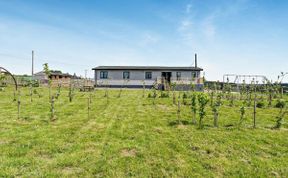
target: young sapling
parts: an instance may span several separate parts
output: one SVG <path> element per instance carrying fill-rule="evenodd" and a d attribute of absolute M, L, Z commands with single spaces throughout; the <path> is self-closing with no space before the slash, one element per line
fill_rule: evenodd
<path fill-rule="evenodd" d="M 203 93 L 202 93 L 198 95 L 199 111 L 199 128 L 202 129 L 204 127 L 203 122 L 203 120 L 206 115 L 206 113 L 205 108 L 207 104 L 209 101 L 208 96 Z"/>
<path fill-rule="evenodd" d="M 50 114 L 50 120 L 52 121 L 56 119 L 55 114 L 55 99 L 53 95 L 51 98 L 50 112 L 51 116 Z"/>
<path fill-rule="evenodd" d="M 192 124 L 196 124 L 197 123 L 196 119 L 197 109 L 197 102 L 196 104 L 197 97 L 196 93 L 192 93 L 191 101 L 191 105 L 192 117 Z"/>
<path fill-rule="evenodd" d="M 240 115 L 239 126 L 241 126 L 245 118 L 246 109 L 244 105 L 242 107 L 241 105 L 239 112 L 240 110 Z"/>
<path fill-rule="evenodd" d="M 50 69 L 49 68 L 48 63 L 44 63 L 46 64 L 43 64 L 43 68 L 44 72 L 48 79 L 48 83 L 49 95 L 49 102 L 51 99 L 51 84 L 52 82 L 50 77 L 51 73 Z"/>
<path fill-rule="evenodd" d="M 215 103 L 213 103 L 212 108 L 212 110 L 214 114 L 214 127 L 218 127 L 218 121 L 219 113 L 219 109 L 222 104 L 222 94 L 220 93 L 218 93 L 217 96 Z"/>

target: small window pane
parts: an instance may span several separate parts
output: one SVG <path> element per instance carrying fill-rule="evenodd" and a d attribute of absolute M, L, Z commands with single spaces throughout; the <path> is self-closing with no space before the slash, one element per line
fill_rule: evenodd
<path fill-rule="evenodd" d="M 145 75 L 145 79 L 152 79 L 152 72 L 146 72 Z"/>
<path fill-rule="evenodd" d="M 123 79 L 129 79 L 130 77 L 130 72 L 123 72 Z"/>
<path fill-rule="evenodd" d="M 100 71 L 100 79 L 107 79 L 108 77 L 108 71 Z"/>

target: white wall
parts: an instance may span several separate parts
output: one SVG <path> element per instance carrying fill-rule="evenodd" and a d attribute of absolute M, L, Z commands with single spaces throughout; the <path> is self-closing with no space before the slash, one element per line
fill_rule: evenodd
<path fill-rule="evenodd" d="M 145 73 L 146 71 L 139 71 L 141 70 L 133 71 L 129 71 L 130 73 L 130 79 L 128 80 L 124 80 L 123 78 L 123 74 L 124 70 L 111 70 L 113 71 L 105 70 L 102 71 L 108 71 L 108 79 L 100 79 L 100 70 L 96 70 L 98 71 L 95 71 L 95 78 L 98 78 L 94 81 L 99 85 L 124 85 L 122 86 L 129 85 L 143 85 L 144 81 L 146 85 L 153 85 L 156 81 L 160 83 L 161 83 L 161 77 L 162 71 L 148 71 L 146 72 L 152 72 L 152 79 L 146 80 L 145 77 Z M 178 71 L 181 72 L 181 80 L 176 80 L 176 75 L 177 71 L 163 71 L 164 72 L 172 72 L 171 81 L 172 82 L 174 82 L 178 84 L 190 84 L 192 79 L 192 71 Z M 200 72 L 198 70 L 197 72 L 197 76 L 200 76 Z M 197 82 L 197 78 L 196 78 L 191 82 Z"/>

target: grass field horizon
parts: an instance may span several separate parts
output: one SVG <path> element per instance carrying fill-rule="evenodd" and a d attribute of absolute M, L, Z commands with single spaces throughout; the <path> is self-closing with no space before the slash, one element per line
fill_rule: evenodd
<path fill-rule="evenodd" d="M 171 98 L 156 98 L 153 105 L 153 99 L 148 97 L 149 90 L 145 90 L 145 97 L 142 97 L 142 90 L 130 90 L 123 89 L 120 98 L 118 89 L 108 90 L 108 98 L 104 97 L 105 88 L 91 92 L 76 92 L 72 102 L 69 102 L 68 89 L 62 89 L 60 96 L 55 102 L 56 117 L 55 121 L 50 121 L 50 106 L 47 88 L 36 88 L 40 96 L 34 94 L 32 103 L 30 99 L 29 88 L 21 88 L 21 106 L 20 119 L 17 118 L 17 102 L 13 101 L 13 92 L 12 88 L 6 88 L 0 95 L 0 177 L 153 177 L 288 177 L 288 171 L 288 125 L 285 121 L 281 129 L 272 129 L 276 122 L 276 117 L 279 112 L 279 108 L 257 108 L 257 127 L 253 129 L 253 107 L 247 108 L 246 119 L 242 125 L 238 126 L 240 115 L 240 104 L 236 100 L 234 106 L 228 106 L 227 102 L 220 107 L 219 128 L 213 128 L 213 115 L 211 107 L 207 104 L 207 115 L 204 119 L 204 128 L 199 130 L 198 125 L 192 124 L 192 117 L 189 98 L 187 99 L 188 105 L 181 104 L 180 120 L 177 116 L 177 107 L 173 103 Z M 92 100 L 90 105 L 91 109 L 88 118 L 88 100 L 90 93 Z M 52 93 L 57 91 L 53 88 Z"/>

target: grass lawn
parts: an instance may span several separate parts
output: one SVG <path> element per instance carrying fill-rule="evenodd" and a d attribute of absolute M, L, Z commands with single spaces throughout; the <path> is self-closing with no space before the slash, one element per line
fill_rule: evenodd
<path fill-rule="evenodd" d="M 34 95 L 32 104 L 30 101 L 29 88 L 21 88 L 21 118 L 17 120 L 17 102 L 13 102 L 13 89 L 7 89 L 0 93 L 0 177 L 152 177 L 288 177 L 288 124 L 284 123 L 280 130 L 271 129 L 275 124 L 279 109 L 275 108 L 257 109 L 257 128 L 253 129 L 252 113 L 254 109 L 248 108 L 246 115 L 246 119 L 241 127 L 237 126 L 240 116 L 240 104 L 236 102 L 236 106 L 230 108 L 227 103 L 220 107 L 219 128 L 213 128 L 213 114 L 209 105 L 207 107 L 207 115 L 204 119 L 205 127 L 201 129 L 191 123 L 192 116 L 190 106 L 181 104 L 181 118 L 182 124 L 177 123 L 177 107 L 172 102 L 172 98 L 157 98 L 154 106 L 151 98 L 142 98 L 142 90 L 123 90 L 122 96 L 118 98 L 119 90 L 108 90 L 109 99 L 104 97 L 105 90 L 96 90 L 92 95 L 90 118 L 88 118 L 87 109 L 89 93 L 76 92 L 73 102 L 69 102 L 68 89 L 62 90 L 59 99 L 55 101 L 56 121 L 50 121 L 50 104 L 48 100 L 48 88 L 36 88 L 42 97 Z"/>

